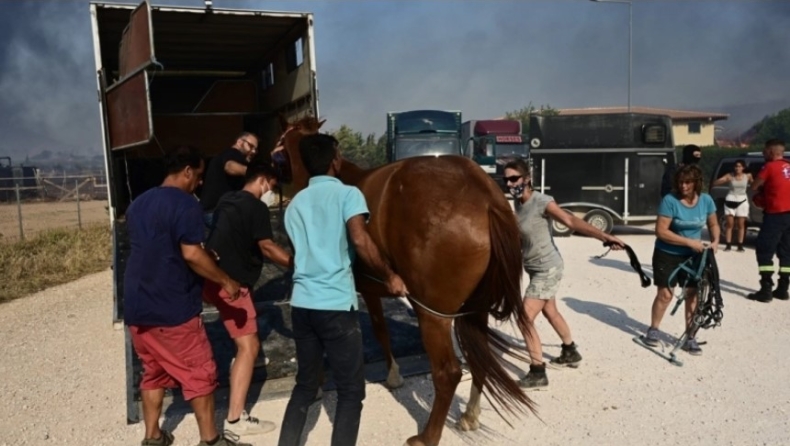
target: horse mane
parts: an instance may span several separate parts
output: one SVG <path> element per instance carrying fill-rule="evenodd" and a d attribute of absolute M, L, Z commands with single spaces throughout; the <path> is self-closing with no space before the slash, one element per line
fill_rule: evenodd
<path fill-rule="evenodd" d="M 308 115 L 298 119 L 295 121 L 288 124 L 289 127 L 297 131 L 303 135 L 315 134 L 318 133 L 320 128 L 326 120 L 318 120 L 315 116 Z"/>

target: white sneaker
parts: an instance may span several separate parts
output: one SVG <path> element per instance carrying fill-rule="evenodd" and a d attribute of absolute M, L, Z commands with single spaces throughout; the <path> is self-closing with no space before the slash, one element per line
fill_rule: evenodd
<path fill-rule="evenodd" d="M 276 429 L 276 424 L 270 421 L 260 420 L 258 418 L 250 416 L 246 411 L 243 411 L 238 422 L 232 424 L 225 420 L 224 425 L 224 429 L 231 432 L 236 435 L 240 436 L 251 435 L 257 435 L 267 433 Z"/>

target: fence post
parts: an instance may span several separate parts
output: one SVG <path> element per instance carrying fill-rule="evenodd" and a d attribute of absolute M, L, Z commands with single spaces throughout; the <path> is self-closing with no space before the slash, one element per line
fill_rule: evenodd
<path fill-rule="evenodd" d="M 24 240 L 24 235 L 22 218 L 21 201 L 19 186 L 18 184 L 15 184 L 15 192 L 17 205 L 20 240 Z"/>
<path fill-rule="evenodd" d="M 81 218 L 81 213 L 80 198 L 79 189 L 80 185 L 79 184 L 79 179 L 75 180 L 76 200 L 77 205 L 78 221 L 78 225 L 79 229 L 82 229 Z"/>

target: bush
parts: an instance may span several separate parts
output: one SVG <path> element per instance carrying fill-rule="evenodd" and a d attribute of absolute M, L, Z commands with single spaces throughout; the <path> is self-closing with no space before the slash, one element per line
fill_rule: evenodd
<path fill-rule="evenodd" d="M 103 270 L 109 267 L 112 261 L 111 234 L 109 226 L 105 224 L 87 226 L 83 229 L 56 229 L 43 232 L 32 238 L 12 243 L 0 243 L 0 281 L 3 285 L 0 289 L 0 302 L 9 301 L 57 285 L 75 280 L 85 275 Z"/>

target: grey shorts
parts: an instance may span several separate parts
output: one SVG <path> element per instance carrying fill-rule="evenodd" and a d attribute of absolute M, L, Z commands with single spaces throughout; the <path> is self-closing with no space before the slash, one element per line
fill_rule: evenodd
<path fill-rule="evenodd" d="M 525 293 L 525 297 L 547 300 L 553 299 L 558 292 L 563 273 L 563 266 L 556 266 L 543 271 L 534 271 L 528 270 L 526 271 L 530 278 L 530 281 Z"/>

